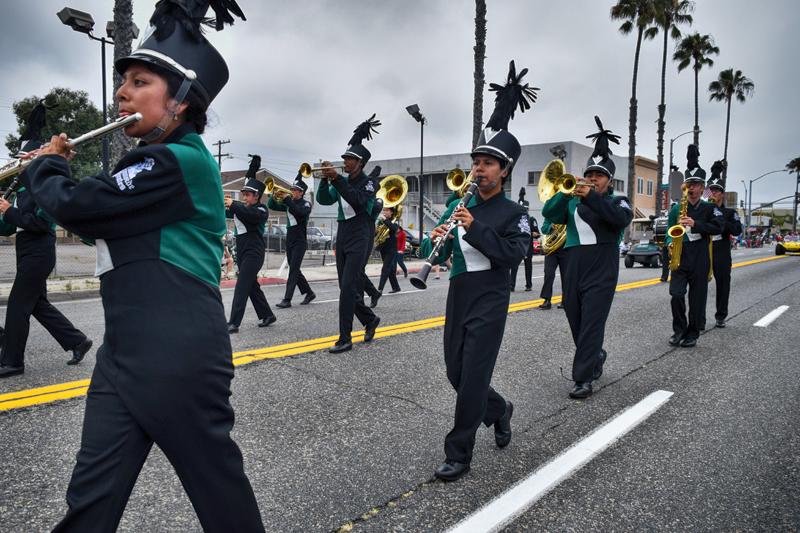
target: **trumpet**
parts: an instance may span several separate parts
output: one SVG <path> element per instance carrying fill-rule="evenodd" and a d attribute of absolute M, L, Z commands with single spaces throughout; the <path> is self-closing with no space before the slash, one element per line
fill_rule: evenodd
<path fill-rule="evenodd" d="M 265 186 L 267 192 L 273 195 L 278 202 L 282 201 L 285 196 L 290 196 L 292 191 L 281 186 L 276 183 L 273 177 L 269 176 L 265 181 Z"/>
<path fill-rule="evenodd" d="M 326 168 L 339 169 L 344 169 L 344 165 L 334 166 L 318 167 L 314 167 L 309 163 L 305 162 L 300 165 L 299 172 L 303 177 L 307 179 L 311 177 L 316 173 L 320 172 Z"/>

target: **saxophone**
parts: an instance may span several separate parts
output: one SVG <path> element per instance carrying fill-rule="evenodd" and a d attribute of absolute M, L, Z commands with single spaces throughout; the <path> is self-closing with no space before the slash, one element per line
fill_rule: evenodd
<path fill-rule="evenodd" d="M 670 227 L 667 232 L 671 239 L 670 248 L 670 258 L 669 269 L 674 272 L 679 268 L 681 259 L 683 239 L 686 232 L 686 228 L 679 223 Z M 678 221 L 687 216 L 688 204 L 688 187 L 684 184 L 682 187 L 682 195 L 679 207 L 678 217 Z"/>

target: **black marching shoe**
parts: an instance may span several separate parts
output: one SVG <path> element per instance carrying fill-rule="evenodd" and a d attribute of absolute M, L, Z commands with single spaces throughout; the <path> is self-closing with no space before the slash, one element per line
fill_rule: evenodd
<path fill-rule="evenodd" d="M 528 292 L 532 291 L 532 287 L 525 287 L 524 291 L 527 292 Z"/>
<path fill-rule="evenodd" d="M 283 308 L 281 309 L 289 308 L 292 306 L 291 301 L 286 299 L 282 299 L 279 303 L 275 305 L 278 308 Z"/>
<path fill-rule="evenodd" d="M 499 448 L 504 448 L 510 443 L 512 434 L 510 422 L 511 418 L 513 415 L 513 405 L 510 401 L 506 403 L 506 408 L 503 416 L 494 423 L 495 439 L 496 443 Z"/>
<path fill-rule="evenodd" d="M 316 294 L 312 292 L 310 292 L 306 294 L 304 299 L 303 300 L 300 304 L 301 305 L 307 305 L 316 298 Z"/>
<path fill-rule="evenodd" d="M 377 305 L 379 300 L 382 295 L 380 292 L 375 295 L 371 297 L 370 308 L 375 308 Z"/>
<path fill-rule="evenodd" d="M 695 347 L 697 343 L 697 339 L 695 338 L 684 338 L 680 343 L 681 348 L 682 347 Z"/>
<path fill-rule="evenodd" d="M 543 303 L 539 306 L 539 309 L 546 310 L 552 309 L 551 308 L 552 306 L 550 301 L 549 299 L 545 299 Z"/>
<path fill-rule="evenodd" d="M 569 393 L 569 397 L 575 399 L 585 399 L 592 395 L 592 386 L 591 382 L 576 382 L 573 390 Z"/>
<path fill-rule="evenodd" d="M 341 353 L 346 351 L 350 351 L 352 348 L 352 342 L 350 341 L 340 342 L 342 341 L 337 341 L 335 345 L 329 348 L 329 353 Z"/>
<path fill-rule="evenodd" d="M 560 302 L 557 306 L 558 309 L 564 309 L 564 305 L 563 302 Z"/>
<path fill-rule="evenodd" d="M 670 346 L 680 346 L 683 339 L 682 335 L 677 334 L 673 334 L 670 338 L 668 342 Z"/>
<path fill-rule="evenodd" d="M 593 376 L 593 380 L 597 380 L 602 376 L 603 370 L 603 366 L 607 358 L 607 352 L 602 348 L 598 356 L 598 361 L 596 364 L 595 370 Z"/>
<path fill-rule="evenodd" d="M 24 366 L 20 366 L 16 367 L 14 366 L 10 366 L 0 365 L 0 378 L 5 378 L 10 377 L 15 375 L 19 375 L 24 373 Z"/>
<path fill-rule="evenodd" d="M 724 319 L 717 319 L 715 325 L 715 327 L 720 328 L 724 328 L 726 327 L 726 323 Z"/>
<path fill-rule="evenodd" d="M 373 340 L 376 330 L 380 322 L 380 317 L 376 316 L 372 323 L 369 324 L 365 327 L 364 342 L 369 342 Z"/>
<path fill-rule="evenodd" d="M 450 460 L 447 460 L 437 468 L 434 473 L 435 477 L 441 480 L 449 482 L 454 481 L 464 476 L 470 469 L 469 463 L 462 463 Z"/>
<path fill-rule="evenodd" d="M 233 324 L 228 324 L 228 333 L 230 334 L 234 333 L 238 333 L 239 329 L 239 327 Z"/>
<path fill-rule="evenodd" d="M 277 318 L 273 315 L 270 317 L 259 320 L 258 327 L 266 327 L 276 322 Z"/>
<path fill-rule="evenodd" d="M 67 362 L 67 365 L 76 365 L 80 363 L 84 358 L 86 354 L 93 345 L 93 341 L 87 338 L 81 343 L 72 350 L 73 355 L 71 359 Z"/>
<path fill-rule="evenodd" d="M 403 290 L 399 288 L 397 289 L 393 289 L 390 291 L 389 292 L 390 294 L 397 293 L 401 292 Z"/>

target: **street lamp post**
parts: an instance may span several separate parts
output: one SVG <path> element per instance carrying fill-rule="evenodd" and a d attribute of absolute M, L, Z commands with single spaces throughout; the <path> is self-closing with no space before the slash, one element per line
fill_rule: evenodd
<path fill-rule="evenodd" d="M 680 134 L 675 137 L 670 139 L 669 158 L 669 164 L 670 174 L 672 173 L 673 163 L 673 151 L 674 141 L 683 136 L 694 132 L 694 130 L 690 130 Z M 656 208 L 655 210 L 657 217 L 660 213 L 660 207 L 661 185 L 660 181 L 657 185 L 657 195 Z M 698 131 L 698 135 L 699 133 L 702 131 Z"/>
<path fill-rule="evenodd" d="M 768 175 L 780 172 L 784 172 L 786 169 L 778 169 L 763 174 L 755 178 L 749 180 L 749 189 L 747 190 L 748 198 L 747 228 L 746 228 L 745 232 L 748 233 L 751 225 L 752 213 L 752 193 L 753 183 L 758 180 Z"/>
<path fill-rule="evenodd" d="M 407 112 L 420 124 L 420 170 L 418 182 L 419 196 L 419 203 L 418 207 L 419 217 L 419 242 L 422 243 L 424 236 L 424 219 L 423 206 L 424 194 L 423 165 L 424 143 L 424 126 L 426 123 L 426 118 L 422 114 L 418 105 L 417 104 L 413 104 L 406 107 Z"/>

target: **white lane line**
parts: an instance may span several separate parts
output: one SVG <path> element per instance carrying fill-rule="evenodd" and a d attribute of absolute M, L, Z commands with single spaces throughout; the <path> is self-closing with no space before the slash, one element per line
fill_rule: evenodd
<path fill-rule="evenodd" d="M 450 529 L 448 533 L 469 533 L 497 531 L 521 514 L 548 492 L 645 420 L 669 400 L 674 393 L 660 390 L 652 393 L 608 422 L 524 479 L 478 511 L 469 516 Z"/>
<path fill-rule="evenodd" d="M 756 322 L 753 325 L 757 327 L 766 327 L 778 318 L 782 314 L 790 307 L 786 305 L 782 305 L 772 311 Z"/>

